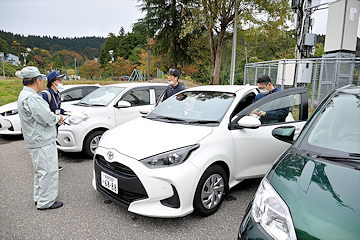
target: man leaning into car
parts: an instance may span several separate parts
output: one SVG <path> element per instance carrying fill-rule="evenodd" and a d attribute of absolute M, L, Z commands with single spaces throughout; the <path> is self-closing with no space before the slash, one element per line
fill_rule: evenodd
<path fill-rule="evenodd" d="M 58 194 L 58 156 L 56 144 L 57 136 L 55 124 L 63 122 L 63 116 L 54 114 L 50 109 L 46 101 L 41 97 L 40 93 L 43 87 L 43 82 L 41 74 L 36 67 L 26 67 L 21 70 L 24 86 L 19 95 L 17 103 L 20 120 L 24 139 L 30 153 L 32 159 L 34 170 L 34 201 L 38 210 L 55 209 L 64 206 L 62 202 L 56 201 Z"/>

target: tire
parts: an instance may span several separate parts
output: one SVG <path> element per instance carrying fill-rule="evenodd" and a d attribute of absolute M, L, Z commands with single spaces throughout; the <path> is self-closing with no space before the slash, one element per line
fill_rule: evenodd
<path fill-rule="evenodd" d="M 216 212 L 222 203 L 228 187 L 228 181 L 227 176 L 223 168 L 218 165 L 212 165 L 206 170 L 200 179 L 195 193 L 194 202 L 193 200 L 194 213 L 198 215 L 203 217 L 208 216 Z"/>
<path fill-rule="evenodd" d="M 104 132 L 105 131 L 98 130 L 93 132 L 92 132 L 85 138 L 83 148 L 83 153 L 87 156 L 91 158 L 93 158 L 95 151 L 99 143 L 101 137 Z"/>

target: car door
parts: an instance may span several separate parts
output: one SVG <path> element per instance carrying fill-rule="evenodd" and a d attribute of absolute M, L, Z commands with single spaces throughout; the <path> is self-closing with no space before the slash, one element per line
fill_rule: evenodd
<path fill-rule="evenodd" d="M 154 95 L 154 90 L 149 87 L 142 87 L 140 88 L 132 89 L 123 94 L 119 101 L 125 101 L 130 103 L 132 105 L 129 107 L 124 107 L 118 108 L 114 107 L 116 122 L 117 126 L 133 119 L 141 116 L 140 111 L 140 109 L 144 107 L 145 106 L 150 106 L 151 103 L 155 104 L 154 100 L 151 100 L 151 95 Z"/>
<path fill-rule="evenodd" d="M 236 170 L 235 174 L 237 179 L 263 176 L 280 154 L 291 145 L 276 139 L 272 136 L 272 130 L 279 126 L 295 126 L 296 130 L 295 135 L 299 134 L 307 119 L 308 115 L 308 109 L 307 92 L 306 88 L 294 88 L 273 93 L 251 104 L 233 117 L 229 127 L 233 137 L 236 160 Z M 258 118 L 261 122 L 260 127 L 254 129 L 241 127 L 237 122 L 245 116 L 249 116 L 256 117 L 255 111 L 262 111 L 266 112 L 265 117 Z M 264 118 L 268 115 L 268 119 Z"/>

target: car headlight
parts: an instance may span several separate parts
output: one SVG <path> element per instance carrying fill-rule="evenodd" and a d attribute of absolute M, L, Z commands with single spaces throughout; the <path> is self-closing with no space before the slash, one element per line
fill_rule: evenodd
<path fill-rule="evenodd" d="M 0 113 L 2 116 L 9 116 L 18 114 L 18 109 L 14 109 Z"/>
<path fill-rule="evenodd" d="M 82 122 L 87 120 L 88 118 L 88 116 L 87 115 L 83 115 L 81 116 L 69 116 L 64 119 L 63 122 L 68 125 L 76 125 Z"/>
<path fill-rule="evenodd" d="M 282 199 L 272 187 L 266 178 L 264 178 L 261 183 L 255 195 L 251 211 L 254 221 L 260 224 L 263 229 L 271 236 L 275 239 L 282 239 L 286 240 L 291 239 L 296 239 L 295 229 L 294 228 L 290 212 L 286 204 Z"/>
<path fill-rule="evenodd" d="M 194 145 L 170 151 L 156 155 L 142 160 L 140 160 L 146 167 L 151 168 L 155 168 L 171 166 L 177 165 L 182 163 L 188 158 L 192 151 L 196 149 L 201 145 L 197 144 L 195 145 Z"/>

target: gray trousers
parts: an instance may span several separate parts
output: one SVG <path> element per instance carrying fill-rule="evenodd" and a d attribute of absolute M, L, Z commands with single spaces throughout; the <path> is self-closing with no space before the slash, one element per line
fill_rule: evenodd
<path fill-rule="evenodd" d="M 34 168 L 34 201 L 37 202 L 37 208 L 47 208 L 53 205 L 58 195 L 58 154 L 56 144 L 55 142 L 48 145 L 38 148 L 29 149 L 33 164 Z"/>

